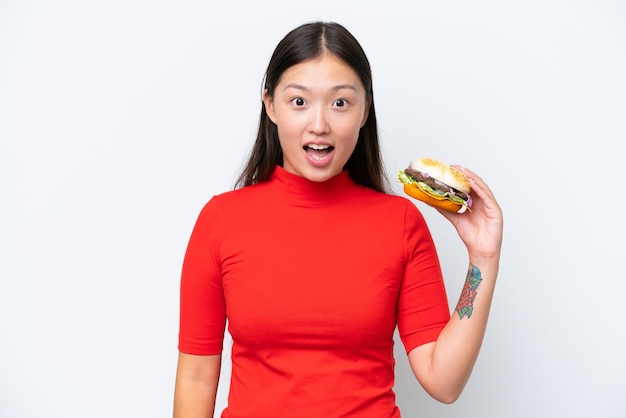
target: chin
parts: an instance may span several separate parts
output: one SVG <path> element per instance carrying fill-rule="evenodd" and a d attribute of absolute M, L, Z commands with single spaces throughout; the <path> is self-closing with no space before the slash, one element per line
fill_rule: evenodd
<path fill-rule="evenodd" d="M 322 167 L 317 167 L 307 164 L 298 167 L 288 164 L 284 164 L 283 168 L 287 171 L 293 174 L 306 179 L 310 181 L 319 183 L 327 181 L 343 172 L 343 168 L 337 168 L 330 165 Z"/>

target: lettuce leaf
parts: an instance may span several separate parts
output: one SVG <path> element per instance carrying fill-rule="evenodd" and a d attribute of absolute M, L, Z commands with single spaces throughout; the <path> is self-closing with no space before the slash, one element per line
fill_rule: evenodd
<path fill-rule="evenodd" d="M 450 192 L 442 192 L 434 189 L 428 185 L 422 182 L 417 181 L 407 175 L 403 171 L 399 171 L 398 176 L 399 181 L 406 184 L 410 184 L 414 185 L 418 187 L 423 191 L 432 197 L 439 200 L 443 200 L 447 199 L 452 201 L 458 204 L 467 206 L 467 202 L 461 198 L 455 195 Z"/>

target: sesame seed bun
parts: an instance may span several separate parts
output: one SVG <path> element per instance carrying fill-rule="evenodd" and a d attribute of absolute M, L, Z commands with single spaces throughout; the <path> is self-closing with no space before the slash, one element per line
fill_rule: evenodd
<path fill-rule="evenodd" d="M 417 158 L 412 164 L 413 168 L 424 173 L 428 173 L 429 176 L 465 193 L 470 193 L 470 182 L 468 177 L 455 168 L 432 158 Z"/>

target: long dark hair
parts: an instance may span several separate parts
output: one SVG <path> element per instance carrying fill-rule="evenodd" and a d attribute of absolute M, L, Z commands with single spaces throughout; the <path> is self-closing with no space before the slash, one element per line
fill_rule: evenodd
<path fill-rule="evenodd" d="M 345 167 L 355 182 L 378 191 L 387 192 L 388 188 L 380 150 L 373 94 L 371 68 L 368 60 L 361 46 L 351 33 L 340 24 L 331 22 L 315 22 L 302 25 L 289 32 L 278 44 L 271 58 L 264 77 L 264 88 L 269 96 L 273 96 L 275 88 L 284 72 L 289 68 L 299 63 L 319 57 L 324 53 L 328 53 L 342 60 L 357 73 L 366 90 L 366 99 L 369 104 L 369 113 L 366 122 L 359 132 L 357 144 Z M 275 166 L 283 163 L 282 150 L 279 143 L 277 126 L 270 120 L 263 105 L 262 105 L 257 136 L 248 160 L 235 185 L 236 188 L 250 185 L 268 180 Z"/>

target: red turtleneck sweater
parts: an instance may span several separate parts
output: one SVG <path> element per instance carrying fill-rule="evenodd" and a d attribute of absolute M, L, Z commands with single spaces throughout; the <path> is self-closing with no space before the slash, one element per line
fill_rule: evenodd
<path fill-rule="evenodd" d="M 394 384 L 393 335 L 396 326 L 406 351 L 436 339 L 450 316 L 438 258 L 428 228 L 416 207 L 404 197 L 386 195 L 355 184 L 346 172 L 324 183 L 312 183 L 277 166 L 269 181 L 216 196 L 202 209 L 191 236 L 182 269 L 179 351 L 191 354 L 208 355 L 221 353 L 226 321 L 233 340 L 231 381 L 228 404 L 221 417 L 314 418 L 357 417 L 389 418 L 400 416 L 392 389 Z"/>

